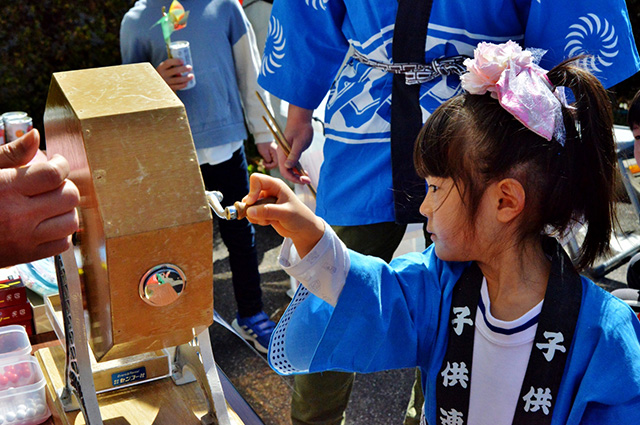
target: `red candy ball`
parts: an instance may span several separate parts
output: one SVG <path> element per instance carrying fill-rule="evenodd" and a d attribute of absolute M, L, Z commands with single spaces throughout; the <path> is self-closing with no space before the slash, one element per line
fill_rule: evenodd
<path fill-rule="evenodd" d="M 19 374 L 21 376 L 27 378 L 31 377 L 32 373 L 31 369 L 27 364 L 26 367 L 20 369 Z"/>

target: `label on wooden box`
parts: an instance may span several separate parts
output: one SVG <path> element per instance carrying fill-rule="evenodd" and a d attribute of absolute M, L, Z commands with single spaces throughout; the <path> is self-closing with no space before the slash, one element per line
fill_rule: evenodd
<path fill-rule="evenodd" d="M 113 387 L 127 384 L 131 384 L 138 381 L 143 381 L 147 379 L 147 374 L 145 366 L 111 374 L 111 378 Z"/>

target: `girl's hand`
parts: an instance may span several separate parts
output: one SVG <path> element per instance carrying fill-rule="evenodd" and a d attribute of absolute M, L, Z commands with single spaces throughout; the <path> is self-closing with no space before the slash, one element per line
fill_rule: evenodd
<path fill-rule="evenodd" d="M 250 222 L 261 225 L 271 225 L 281 236 L 291 238 L 301 259 L 314 247 L 324 234 L 324 222 L 302 203 L 289 187 L 283 181 L 261 174 L 255 173 L 250 176 L 250 193 L 241 200 L 249 206 L 246 211 L 247 218 Z M 252 206 L 257 200 L 271 196 L 277 199 L 276 203 Z"/>

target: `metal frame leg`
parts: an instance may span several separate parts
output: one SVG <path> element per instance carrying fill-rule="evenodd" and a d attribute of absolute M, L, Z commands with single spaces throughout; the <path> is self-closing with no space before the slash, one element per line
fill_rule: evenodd
<path fill-rule="evenodd" d="M 81 285 L 73 248 L 73 247 L 62 254 L 55 257 L 55 264 L 64 322 L 66 349 L 65 385 L 60 396 L 65 411 L 81 409 L 87 425 L 102 425 L 103 423 L 97 399 L 88 349 L 87 335 L 85 325 Z"/>
<path fill-rule="evenodd" d="M 185 344 L 177 347 L 174 362 L 175 372 L 178 377 L 182 377 L 187 373 L 186 368 L 193 374 L 202 388 L 209 403 L 209 412 L 201 418 L 201 424 L 206 425 L 216 424 L 225 425 L 231 425 L 231 423 L 224 394 L 213 355 L 208 330 L 206 327 L 197 337 L 198 347 L 189 344 Z"/>

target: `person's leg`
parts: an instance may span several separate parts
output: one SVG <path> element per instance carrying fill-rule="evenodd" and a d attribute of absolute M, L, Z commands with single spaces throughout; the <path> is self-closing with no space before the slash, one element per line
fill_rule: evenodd
<path fill-rule="evenodd" d="M 627 273 L 627 285 L 631 288 L 636 289 L 640 289 L 640 253 L 633 256 L 629 262 Z"/>
<path fill-rule="evenodd" d="M 432 244 L 431 235 L 432 234 L 427 231 L 427 222 L 423 223 L 423 233 L 425 240 L 425 249 L 429 247 Z"/>
<path fill-rule="evenodd" d="M 424 398 L 421 383 L 421 377 L 420 368 L 415 368 L 415 378 L 409 403 L 405 414 L 404 425 L 419 425 L 421 416 L 422 408 L 424 404 Z"/>
<path fill-rule="evenodd" d="M 344 423 L 345 413 L 355 378 L 355 373 L 335 372 L 324 372 L 294 376 L 294 389 L 291 404 L 291 415 L 292 425 L 340 425 Z"/>
<path fill-rule="evenodd" d="M 326 372 L 294 376 L 294 393 L 292 397 L 291 416 L 293 425 L 336 425 L 344 423 L 345 412 L 355 377 L 354 373 L 334 372 Z M 402 239 L 407 226 L 393 223 L 378 223 L 364 226 L 332 226 L 336 233 L 347 247 L 363 254 L 377 256 L 389 262 Z"/>
<path fill-rule="evenodd" d="M 419 425 L 423 406 L 424 404 L 424 397 L 422 389 L 420 369 L 416 368 L 415 373 L 416 377 L 412 389 L 412 391 L 405 415 L 403 425 Z M 427 230 L 427 224 L 426 221 L 423 225 L 423 231 L 425 239 L 425 249 L 432 244 L 430 234 Z"/>
<path fill-rule="evenodd" d="M 222 240 L 229 252 L 229 260 L 235 297 L 240 317 L 246 317 L 254 315 L 262 310 L 262 302 L 254 226 L 247 220 L 224 220 L 217 220 Z M 247 164 L 243 147 L 233 154 L 232 158 L 222 163 L 214 165 L 204 164 L 201 168 L 206 189 L 219 191 L 223 194 L 222 206 L 226 207 L 243 198 L 249 191 Z"/>
<path fill-rule="evenodd" d="M 263 311 L 262 296 L 254 227 L 248 220 L 224 220 L 217 220 L 222 240 L 229 251 L 229 259 L 235 298 L 238 310 L 237 316 L 231 325 L 246 339 L 252 341 L 259 351 L 266 353 L 270 337 L 275 325 Z M 240 200 L 249 192 L 247 165 L 243 147 L 234 153 L 231 159 L 214 166 L 207 164 L 201 166 L 203 177 L 207 190 L 217 190 L 223 194 L 222 207 L 230 205 Z"/>
<path fill-rule="evenodd" d="M 369 255 L 379 257 L 387 262 L 391 261 L 393 254 L 401 242 L 406 230 L 406 225 L 401 225 L 389 222 L 357 226 L 332 226 L 337 235 L 345 244 L 350 249 L 365 255 Z"/>

